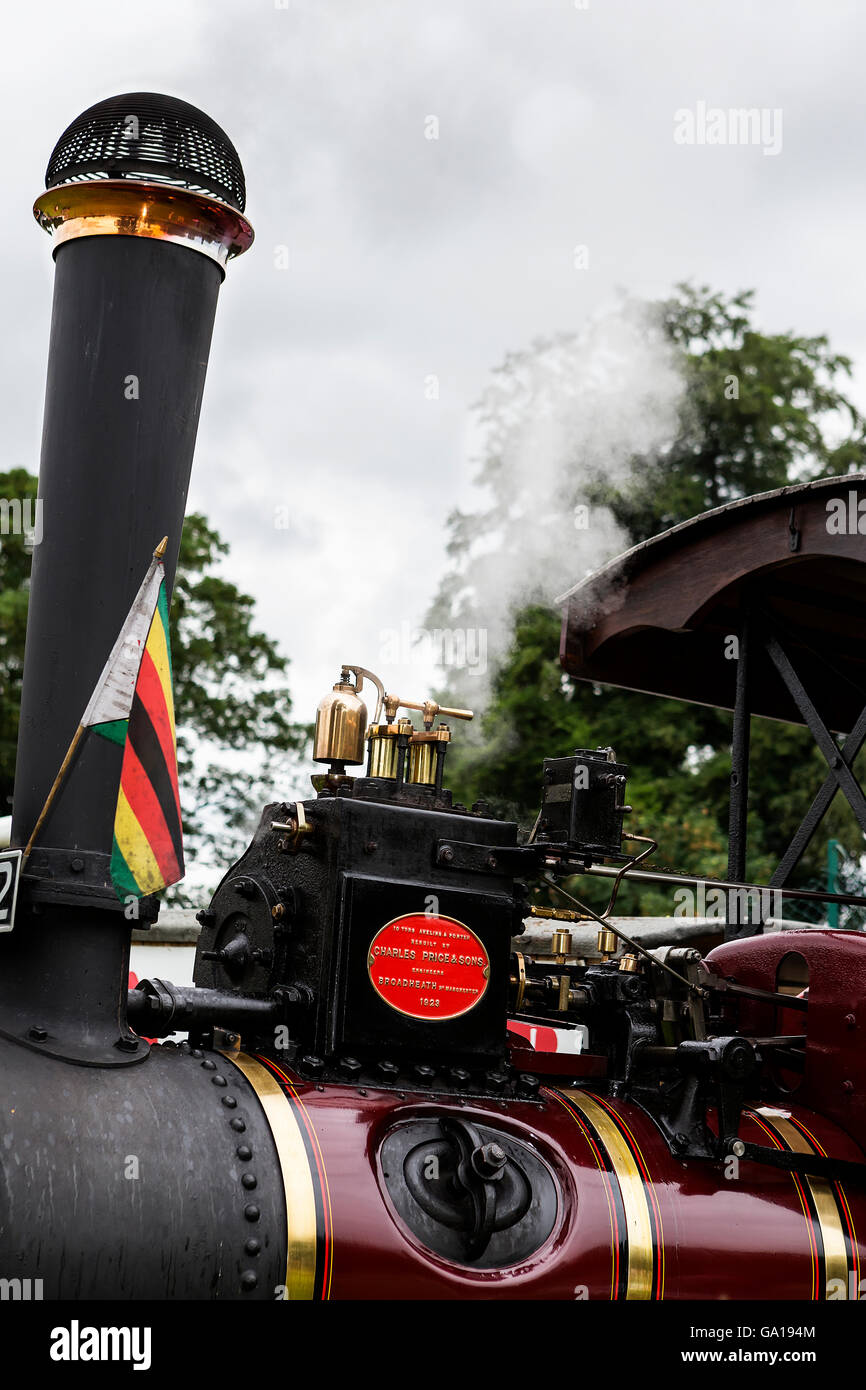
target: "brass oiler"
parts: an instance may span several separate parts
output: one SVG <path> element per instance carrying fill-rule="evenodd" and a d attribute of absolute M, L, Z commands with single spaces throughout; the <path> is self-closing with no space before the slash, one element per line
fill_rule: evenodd
<path fill-rule="evenodd" d="M 317 709 L 313 753 L 314 760 L 318 762 L 345 764 L 363 763 L 367 713 L 366 705 L 358 696 L 366 676 L 378 690 L 377 719 L 384 693 L 381 682 L 373 673 L 360 666 L 344 665 L 341 671 L 341 677 L 331 692 L 322 699 Z M 354 685 L 348 677 L 353 674 L 357 677 Z"/>
<path fill-rule="evenodd" d="M 385 778 L 393 780 L 397 778 L 399 752 L 398 739 L 401 735 L 408 736 L 412 734 L 413 728 L 410 719 L 405 718 L 382 724 L 372 724 L 367 733 L 367 740 L 369 744 L 369 776 Z"/>
<path fill-rule="evenodd" d="M 572 936 L 570 932 L 565 930 L 558 930 L 553 932 L 551 939 L 551 952 L 559 964 L 564 964 L 566 959 L 571 952 L 572 946 Z"/>
<path fill-rule="evenodd" d="M 330 780 L 342 775 L 344 764 L 361 764 L 365 759 L 364 744 L 369 743 L 368 776 L 392 780 L 401 785 L 405 771 L 407 783 L 441 789 L 444 755 L 451 738 L 450 728 L 442 722 L 434 731 L 432 724 L 437 714 L 468 720 L 473 718 L 473 711 L 443 707 L 434 701 L 415 702 L 385 692 L 382 682 L 370 671 L 358 665 L 343 664 L 340 679 L 317 708 L 313 755 L 315 761 L 331 764 Z M 359 695 L 365 678 L 376 687 L 378 698 L 372 723 L 367 730 L 367 710 Z M 416 732 L 410 718 L 396 716 L 400 708 L 421 711 L 424 730 Z M 408 748 L 408 768 L 404 768 L 403 757 Z M 379 723 L 383 710 L 386 722 Z"/>
<path fill-rule="evenodd" d="M 607 928 L 603 928 L 599 930 L 597 937 L 597 948 L 599 952 L 603 957 L 607 958 L 615 952 L 619 944 L 619 940 L 616 934 L 611 930 Z"/>
<path fill-rule="evenodd" d="M 316 762 L 354 764 L 364 762 L 364 739 L 367 717 L 366 704 L 355 694 L 356 688 L 352 683 L 340 681 L 334 685 L 333 690 L 320 701 L 316 715 L 313 757 Z"/>
<path fill-rule="evenodd" d="M 435 786 L 436 778 L 436 759 L 437 745 L 442 744 L 447 745 L 451 739 L 451 732 L 447 724 L 440 724 L 436 730 L 413 731 L 409 741 L 409 763 L 407 783 Z"/>

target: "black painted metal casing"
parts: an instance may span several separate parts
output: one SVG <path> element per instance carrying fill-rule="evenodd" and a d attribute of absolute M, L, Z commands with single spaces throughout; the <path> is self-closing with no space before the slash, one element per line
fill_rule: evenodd
<path fill-rule="evenodd" d="M 286 1277 L 286 1210 L 283 1177 L 272 1134 L 258 1097 L 238 1068 L 220 1053 L 197 1054 L 170 1046 L 153 1048 L 140 1064 L 112 1070 L 65 1063 L 0 1038 L 0 1073 L 3 1079 L 2 1219 L 0 1223 L 0 1269 L 4 1278 L 41 1279 L 43 1299 L 105 1300 L 246 1298 L 272 1301 Z"/>
<path fill-rule="evenodd" d="M 590 859 L 619 856 L 621 848 L 626 781 L 629 769 L 627 765 L 608 760 L 607 750 L 578 750 L 573 757 L 544 759 L 542 802 L 537 837 L 538 841 L 572 846 L 587 854 Z"/>
<path fill-rule="evenodd" d="M 346 796 L 334 796 L 303 804 L 313 831 L 297 853 L 282 852 L 271 823 L 285 818 L 285 806 L 268 807 L 251 846 L 219 886 L 198 945 L 194 982 L 202 988 L 234 988 L 265 998 L 270 985 L 305 986 L 313 993 L 313 1009 L 292 1021 L 291 1033 L 300 1051 L 326 1060 L 351 1055 L 362 1059 L 464 1064 L 476 1070 L 502 1061 L 505 1053 L 508 976 L 515 905 L 512 880 L 507 874 L 452 871 L 435 863 L 437 841 L 447 838 L 497 847 L 516 844 L 516 825 L 480 817 Z M 470 1011 L 454 1019 L 431 1020 L 409 1017 L 386 1004 L 372 987 L 367 966 L 370 947 L 377 931 L 399 915 L 431 912 L 455 918 L 478 936 L 490 959 L 490 980 L 483 997 Z M 274 965 L 252 964 L 232 977 L 221 962 L 203 958 L 246 931 L 258 951 L 273 939 L 271 912 L 276 903 L 292 907 L 285 930 L 276 936 Z"/>

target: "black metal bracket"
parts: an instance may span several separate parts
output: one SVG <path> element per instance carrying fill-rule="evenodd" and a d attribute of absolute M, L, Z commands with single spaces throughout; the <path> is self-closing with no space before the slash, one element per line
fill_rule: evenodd
<path fill-rule="evenodd" d="M 462 872 L 467 871 L 488 874 L 497 874 L 510 877 L 531 872 L 541 866 L 545 856 L 551 854 L 551 847 L 534 845 L 514 846 L 494 846 L 442 839 L 437 841 L 435 857 L 436 866 Z"/>
<path fill-rule="evenodd" d="M 733 721 L 729 805 L 729 838 L 727 876 L 730 881 L 742 882 L 746 879 L 747 859 L 747 828 L 751 713 L 750 696 L 750 651 L 752 636 L 747 609 L 742 619 L 738 636 L 736 694 Z M 733 920 L 738 901 L 730 892 L 727 897 L 726 926 L 725 936 L 728 940 L 760 931 L 760 924 L 740 923 Z"/>
<path fill-rule="evenodd" d="M 832 1181 L 866 1183 L 866 1163 L 840 1159 L 824 1155 L 783 1150 L 747 1142 L 730 1135 L 721 1142 L 725 1157 L 732 1156 L 760 1163 L 797 1174 L 817 1176 Z"/>
<path fill-rule="evenodd" d="M 862 830 L 866 833 L 866 797 L 851 769 L 854 761 L 866 737 L 866 705 L 862 711 L 843 746 L 839 746 L 819 715 L 789 657 L 776 635 L 770 630 L 765 641 L 766 650 L 801 714 L 828 766 L 829 773 L 770 880 L 772 886 L 780 886 L 786 883 L 792 871 L 801 858 L 837 792 L 841 790 L 849 804 Z"/>
<path fill-rule="evenodd" d="M 772 663 L 828 766 L 828 774 L 770 879 L 769 888 L 783 887 L 800 861 L 837 792 L 842 791 L 862 829 L 866 834 L 866 796 L 852 770 L 853 763 L 866 739 L 866 705 L 862 710 L 843 745 L 839 746 L 816 709 L 784 645 L 776 621 L 762 609 L 744 620 L 741 627 L 732 743 L 728 879 L 742 882 L 746 876 L 746 838 L 749 762 L 749 725 L 750 721 L 749 676 L 750 648 L 759 643 Z M 761 922 L 734 923 L 729 920 L 726 939 L 756 934 L 761 931 Z M 792 542 L 798 535 L 791 513 Z"/>
<path fill-rule="evenodd" d="M 437 867 L 463 872 L 474 872 L 514 878 L 519 876 L 536 877 L 545 871 L 567 875 L 585 873 L 595 861 L 593 853 L 589 850 L 583 851 L 572 846 L 540 842 L 515 846 L 490 845 L 442 839 L 436 842 L 435 863 Z"/>

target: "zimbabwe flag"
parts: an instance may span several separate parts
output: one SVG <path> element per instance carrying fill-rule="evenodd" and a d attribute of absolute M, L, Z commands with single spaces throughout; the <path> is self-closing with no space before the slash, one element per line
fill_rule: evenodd
<path fill-rule="evenodd" d="M 26 862 L 88 729 L 124 748 L 109 870 L 119 898 L 152 894 L 180 880 L 184 874 L 170 652 L 168 608 L 163 561 L 168 537 L 158 544 L 138 592 L 111 651 L 24 850 L 22 862 Z"/>
<path fill-rule="evenodd" d="M 94 726 L 98 732 L 124 745 L 111 857 L 111 877 L 119 897 L 150 895 L 180 880 L 184 874 L 181 813 L 179 800 L 168 613 L 165 583 L 163 578 L 138 670 L 128 720 Z"/>

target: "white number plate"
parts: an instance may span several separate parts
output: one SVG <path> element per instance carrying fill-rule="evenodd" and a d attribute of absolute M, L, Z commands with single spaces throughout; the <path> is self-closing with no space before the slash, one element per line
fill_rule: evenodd
<path fill-rule="evenodd" d="M 18 848 L 0 852 L 0 934 L 13 930 L 22 857 L 22 850 Z"/>

